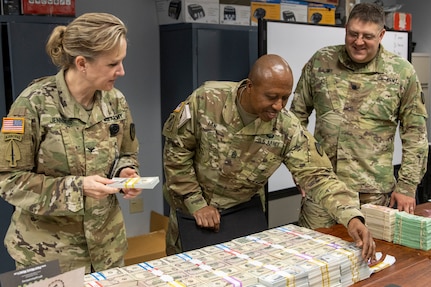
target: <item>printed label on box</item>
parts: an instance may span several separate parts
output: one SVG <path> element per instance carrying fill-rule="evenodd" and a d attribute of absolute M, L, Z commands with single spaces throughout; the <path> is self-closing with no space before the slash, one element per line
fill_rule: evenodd
<path fill-rule="evenodd" d="M 336 7 L 332 5 L 326 4 L 309 4 L 308 9 L 308 21 L 309 23 L 318 24 L 322 24 L 335 25 L 335 13 Z"/>
<path fill-rule="evenodd" d="M 396 12 L 391 12 L 386 15 L 386 25 L 391 29 L 401 31 L 411 31 L 411 15 L 410 13 Z"/>
<path fill-rule="evenodd" d="M 21 0 L 1 0 L 2 14 L 3 15 L 19 15 L 21 12 Z"/>
<path fill-rule="evenodd" d="M 280 20 L 280 3 L 279 1 L 275 3 L 270 3 L 269 1 L 267 2 L 251 2 L 251 13 L 250 17 L 251 19 L 251 23 L 254 27 L 258 25 L 258 20 L 261 19 L 276 20 Z"/>
<path fill-rule="evenodd" d="M 22 14 L 39 15 L 54 15 L 71 16 L 75 16 L 75 0 L 22 0 Z"/>
<path fill-rule="evenodd" d="M 193 22 L 219 24 L 219 6 L 218 1 L 213 2 L 204 4 L 205 3 L 189 3 L 186 8 L 185 15 L 186 22 Z"/>
<path fill-rule="evenodd" d="M 243 25 L 247 26 L 250 25 L 250 6 L 239 5 L 221 4 L 220 5 L 220 24 L 239 25 Z"/>
<path fill-rule="evenodd" d="M 286 22 L 302 22 L 307 23 L 308 19 L 307 17 L 308 13 L 308 4 L 307 2 L 297 1 L 288 1 L 282 0 L 280 6 L 280 19 Z"/>

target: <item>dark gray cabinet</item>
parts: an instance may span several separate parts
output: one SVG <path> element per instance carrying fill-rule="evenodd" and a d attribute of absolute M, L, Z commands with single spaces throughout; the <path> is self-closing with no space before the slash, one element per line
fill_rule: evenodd
<path fill-rule="evenodd" d="M 0 116 L 4 117 L 13 101 L 20 93 L 33 79 L 49 75 L 55 74 L 57 69 L 52 63 L 45 51 L 45 45 L 49 35 L 55 26 L 69 23 L 73 19 L 69 17 L 29 16 L 20 16 L 5 15 L 0 17 L 0 37 L 1 41 L 0 50 L 0 63 L 2 68 L 0 70 Z M 13 210 L 13 207 L 2 199 L 0 199 L 0 256 L 1 260 L 0 269 L 0 274 L 15 269 L 14 261 L 9 256 L 3 244 L 3 240 L 8 227 Z"/>
<path fill-rule="evenodd" d="M 258 48 L 257 27 L 208 24 L 182 23 L 184 24 L 160 25 L 160 53 L 161 75 L 161 90 L 162 124 L 166 120 L 172 110 L 195 89 L 207 80 L 221 80 L 238 81 L 247 77 L 250 68 L 258 56 Z"/>

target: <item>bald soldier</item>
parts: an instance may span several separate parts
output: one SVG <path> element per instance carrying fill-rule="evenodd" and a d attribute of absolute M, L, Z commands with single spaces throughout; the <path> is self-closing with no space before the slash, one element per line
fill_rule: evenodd
<path fill-rule="evenodd" d="M 165 137 L 164 156 L 164 168 L 166 181 L 164 185 L 164 195 L 170 205 L 170 214 L 167 238 L 167 254 L 174 254 L 182 251 L 175 210 L 191 214 L 200 228 L 218 231 L 221 227 L 220 212 L 251 200 L 256 195 L 263 195 L 264 186 L 275 170 L 284 163 L 301 186 L 306 186 L 310 196 L 322 204 L 337 221 L 345 225 L 358 246 L 363 246 L 363 259 L 374 259 L 375 245 L 370 233 L 364 224 L 364 217 L 358 209 L 358 196 L 338 180 L 332 169 L 331 163 L 311 134 L 304 129 L 296 117 L 284 108 L 292 91 L 293 75 L 288 63 L 278 55 L 266 55 L 259 58 L 253 66 L 247 79 L 238 82 L 207 82 L 197 89 L 173 111 L 164 126 L 163 133 Z M 255 224 L 249 220 L 242 225 Z"/>

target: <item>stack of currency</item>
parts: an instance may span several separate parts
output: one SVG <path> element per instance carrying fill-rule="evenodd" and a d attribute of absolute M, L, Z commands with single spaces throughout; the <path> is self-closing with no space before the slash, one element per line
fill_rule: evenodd
<path fill-rule="evenodd" d="M 330 245 L 337 250 L 336 251 L 342 254 L 347 257 L 350 263 L 347 268 L 340 270 L 341 274 L 341 280 L 342 286 L 349 286 L 355 283 L 370 277 L 369 276 L 372 274 L 372 270 L 369 267 L 367 262 L 363 260 L 361 256 L 362 250 L 361 248 L 356 246 L 354 243 L 341 240 L 337 240 Z"/>
<path fill-rule="evenodd" d="M 365 217 L 365 221 L 368 228 L 371 232 L 374 238 L 384 240 L 389 242 L 393 242 L 394 231 L 395 221 L 395 215 L 399 210 L 388 207 L 371 204 L 365 204 L 361 206 L 361 210 Z"/>
<path fill-rule="evenodd" d="M 396 214 L 394 237 L 393 243 L 398 244 L 412 248 L 424 250 L 431 250 L 431 218 L 424 217 L 410 214 L 403 211 Z"/>
<path fill-rule="evenodd" d="M 199 287 L 203 286 L 214 287 L 258 286 L 313 287 L 329 286 L 334 287 L 346 287 L 370 276 L 371 270 L 361 257 L 361 249 L 357 248 L 354 243 L 345 241 L 333 236 L 290 224 L 276 228 L 235 239 L 227 242 L 128 266 L 89 274 L 85 279 L 85 287 L 98 287 L 107 286 L 111 287 L 138 286 L 144 287 L 149 286 Z"/>

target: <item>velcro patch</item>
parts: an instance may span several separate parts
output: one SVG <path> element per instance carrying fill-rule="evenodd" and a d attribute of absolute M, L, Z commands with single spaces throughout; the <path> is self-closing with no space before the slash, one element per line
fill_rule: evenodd
<path fill-rule="evenodd" d="M 1 132 L 4 133 L 8 133 L 23 134 L 24 132 L 24 123 L 25 119 L 24 118 L 14 117 L 4 117 L 2 123 L 2 127 Z"/>

